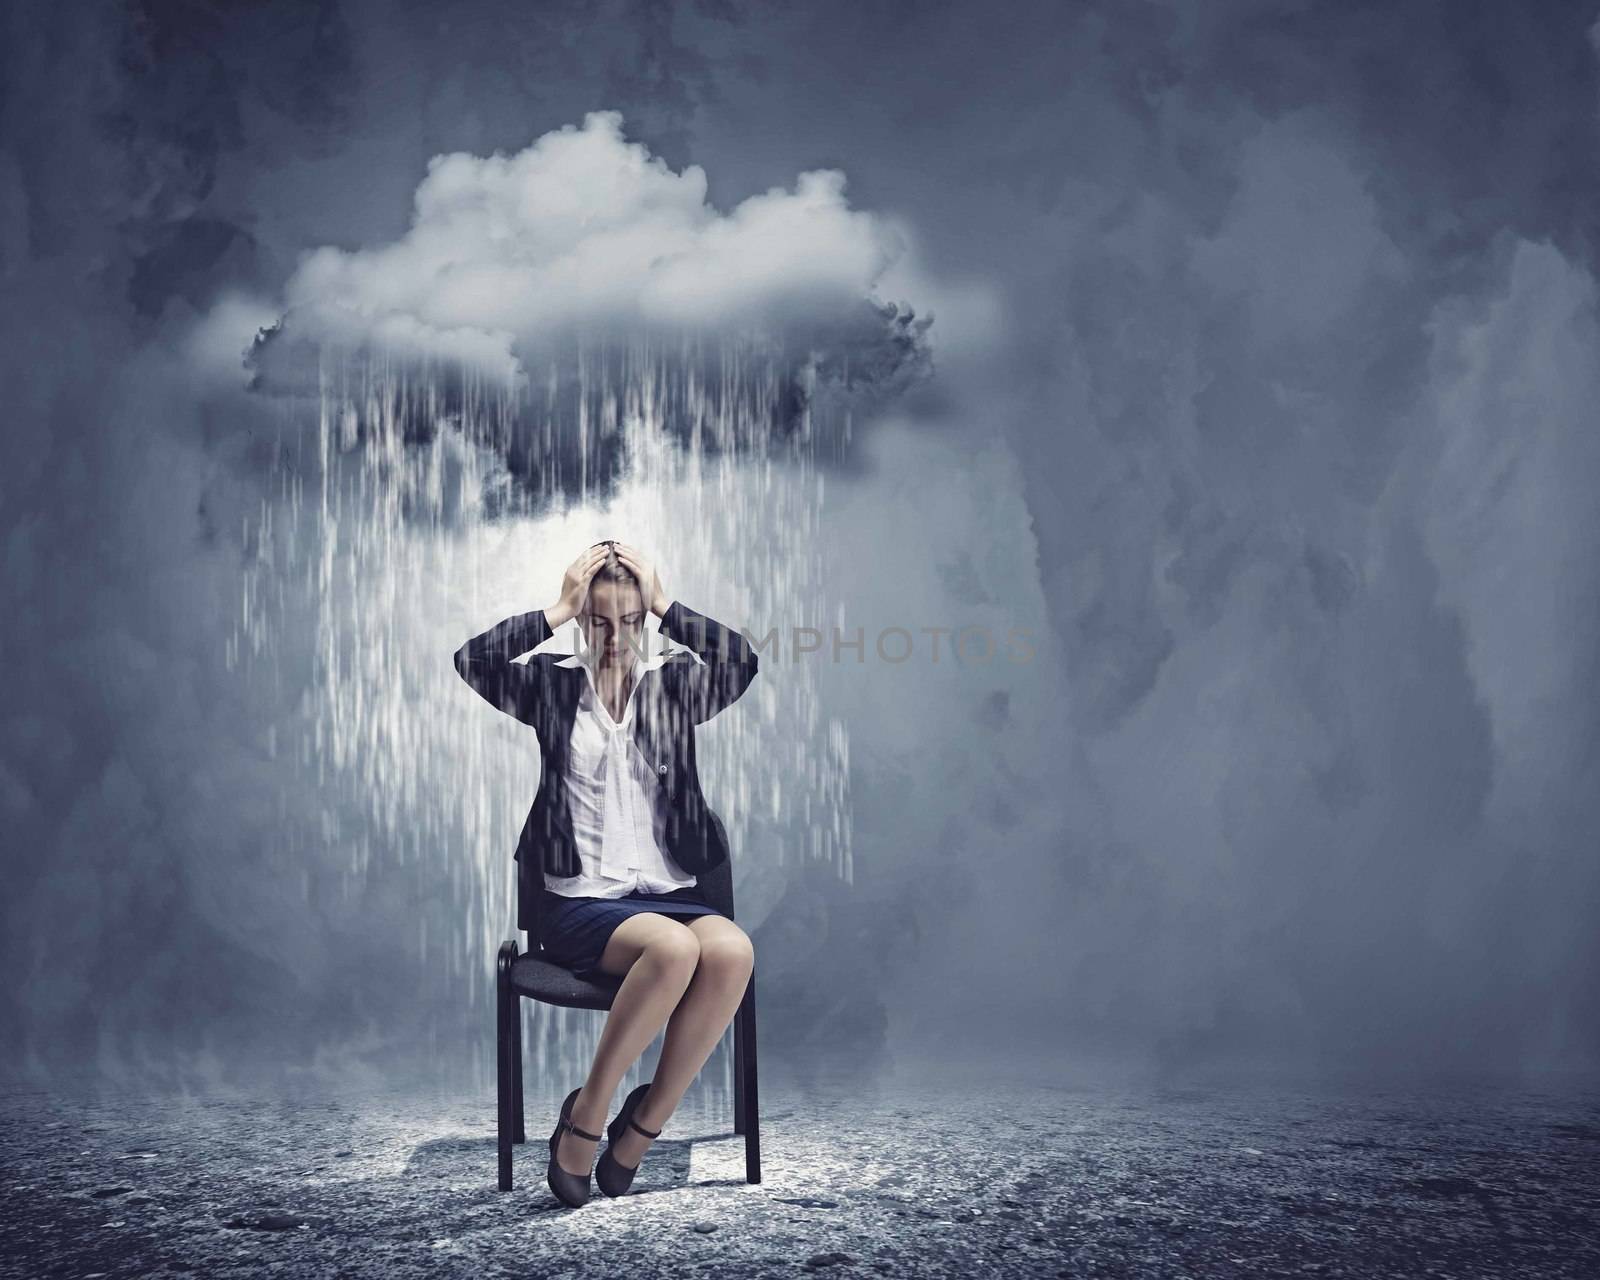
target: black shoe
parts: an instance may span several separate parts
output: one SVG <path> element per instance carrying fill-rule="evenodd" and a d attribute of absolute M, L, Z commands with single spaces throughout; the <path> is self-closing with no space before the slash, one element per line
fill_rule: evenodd
<path fill-rule="evenodd" d="M 575 1125 L 569 1117 L 576 1098 L 581 1091 L 581 1087 L 572 1091 L 565 1100 L 554 1132 L 550 1140 L 550 1156 L 547 1173 L 547 1182 L 557 1198 L 570 1207 L 580 1207 L 588 1201 L 591 1191 L 590 1181 L 592 1174 L 576 1175 L 560 1166 L 556 1157 L 559 1142 L 564 1130 L 569 1130 L 580 1138 L 598 1142 L 602 1135 L 588 1133 Z"/>
<path fill-rule="evenodd" d="M 651 1131 L 638 1124 L 633 1118 L 634 1112 L 653 1082 L 647 1082 L 635 1088 L 626 1098 L 618 1115 L 606 1130 L 610 1140 L 601 1154 L 594 1173 L 596 1183 L 607 1196 L 616 1197 L 626 1193 L 632 1182 L 638 1166 L 629 1167 L 622 1164 L 612 1155 L 612 1148 L 628 1126 L 653 1139 L 660 1136 L 660 1131 Z"/>

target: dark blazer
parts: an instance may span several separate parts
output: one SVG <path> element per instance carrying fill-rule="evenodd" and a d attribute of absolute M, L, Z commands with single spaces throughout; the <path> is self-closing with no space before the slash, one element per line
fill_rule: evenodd
<path fill-rule="evenodd" d="M 730 857 L 725 827 L 705 800 L 698 775 L 694 729 L 740 697 L 758 672 L 757 655 L 742 634 L 675 601 L 667 608 L 660 627 L 662 634 L 692 649 L 705 663 L 679 651 L 668 655 L 659 666 L 644 672 L 634 693 L 634 739 L 655 769 L 669 801 L 665 830 L 666 851 L 686 872 L 695 873 L 720 865 Z M 533 654 L 526 663 L 514 662 L 554 634 L 542 610 L 512 616 L 469 640 L 453 655 L 457 672 L 485 701 L 536 730 L 542 759 L 540 784 L 518 841 L 519 927 L 531 928 L 537 876 L 571 877 L 583 870 L 571 824 L 565 776 L 572 728 L 579 697 L 589 677 L 580 665 L 561 666 L 571 655 L 555 653 Z"/>

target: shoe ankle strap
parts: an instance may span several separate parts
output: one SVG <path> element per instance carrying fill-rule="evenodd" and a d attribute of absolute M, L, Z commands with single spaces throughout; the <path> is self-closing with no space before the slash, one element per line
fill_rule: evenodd
<path fill-rule="evenodd" d="M 660 1131 L 652 1131 L 647 1129 L 640 1125 L 630 1116 L 628 1120 L 628 1125 L 642 1134 L 653 1139 L 660 1136 Z"/>
<path fill-rule="evenodd" d="M 579 1137 L 587 1140 L 597 1142 L 601 1140 L 601 1135 L 590 1133 L 581 1129 L 569 1119 L 562 1118 L 559 1125 Z"/>

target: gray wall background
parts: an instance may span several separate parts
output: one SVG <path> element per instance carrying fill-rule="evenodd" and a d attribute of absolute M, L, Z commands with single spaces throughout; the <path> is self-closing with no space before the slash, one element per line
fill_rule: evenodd
<path fill-rule="evenodd" d="M 206 384 L 205 317 L 276 293 L 304 248 L 394 240 L 429 156 L 516 149 L 594 109 L 612 109 L 672 169 L 701 164 L 718 208 L 822 166 L 848 174 L 851 203 L 907 222 L 935 297 L 935 375 L 861 429 L 861 465 L 830 486 L 821 548 L 829 585 L 866 626 L 996 621 L 1035 628 L 1040 660 L 1021 668 L 826 666 L 828 706 L 849 717 L 856 884 L 793 870 L 763 903 L 764 1049 L 822 1066 L 908 1057 L 947 1036 L 1004 1060 L 1178 1073 L 1255 1068 L 1401 1075 L 1592 1070 L 1600 1047 L 1600 932 L 1595 931 L 1600 703 L 1594 245 L 1600 12 L 1595 5 L 1182 3 L 782 5 L 700 4 L 360 4 L 8 6 L 0 103 L 0 362 L 9 392 L 0 518 L 7 592 L 0 784 L 5 833 L 0 1040 L 8 1069 L 41 1078 L 77 1064 L 120 1077 L 225 1079 L 252 1061 L 300 1071 L 450 1059 L 467 1024 L 449 999 L 420 1000 L 407 939 L 427 894 L 374 888 L 360 927 L 320 914 L 343 854 L 307 847 L 310 907 L 254 856 L 278 815 L 278 776 L 259 742 L 293 687 L 266 698 L 230 677 L 221 660 L 245 552 L 240 520 L 260 503 L 273 410 Z"/>

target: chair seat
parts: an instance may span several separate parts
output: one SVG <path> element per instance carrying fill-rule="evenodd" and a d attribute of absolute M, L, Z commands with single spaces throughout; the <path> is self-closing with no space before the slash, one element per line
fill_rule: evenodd
<path fill-rule="evenodd" d="M 582 979 L 568 969 L 542 958 L 540 953 L 536 951 L 517 956 L 510 969 L 509 978 L 511 987 L 519 994 L 558 1006 L 603 1010 L 610 1009 L 622 978 L 601 974 Z"/>

